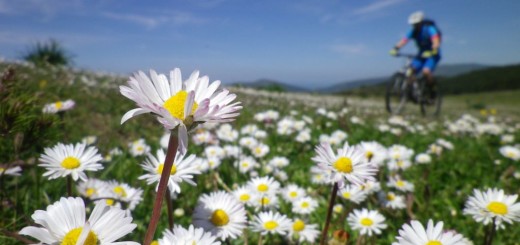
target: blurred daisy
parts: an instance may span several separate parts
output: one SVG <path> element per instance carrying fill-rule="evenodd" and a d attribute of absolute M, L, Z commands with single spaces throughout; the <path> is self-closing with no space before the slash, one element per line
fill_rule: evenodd
<path fill-rule="evenodd" d="M 511 223 L 520 221 L 520 203 L 514 203 L 517 199 L 518 195 L 506 195 L 503 190 L 495 189 L 488 189 L 484 192 L 474 189 L 473 196 L 469 197 L 465 205 L 464 214 L 470 215 L 478 222 L 485 224 L 489 224 L 493 219 L 498 228 L 504 228 L 503 222 Z"/>
<path fill-rule="evenodd" d="M 85 219 L 85 206 L 82 198 L 75 198 L 71 197 L 67 198 L 62 198 L 57 202 L 48 206 L 46 210 L 37 210 L 32 216 L 36 224 L 42 225 L 41 227 L 29 226 L 22 229 L 18 234 L 30 236 L 35 238 L 44 244 L 63 244 L 70 245 L 74 244 L 95 245 L 99 244 L 106 245 L 118 243 L 133 244 L 140 244 L 133 242 L 114 242 L 118 239 L 128 234 L 137 227 L 132 222 L 132 217 L 127 216 L 125 212 L 120 209 L 106 206 L 103 202 L 99 202 L 94 208 L 87 222 Z"/>
<path fill-rule="evenodd" d="M 367 197 L 367 192 L 366 192 L 362 190 L 361 186 L 350 185 L 346 185 L 338 191 L 338 195 L 344 199 L 348 200 L 354 203 L 358 204 L 364 201 Z"/>
<path fill-rule="evenodd" d="M 78 184 L 77 189 L 78 191 L 81 195 L 90 199 L 94 199 L 100 197 L 100 193 L 103 193 L 107 187 L 107 183 L 101 180 L 90 178 L 86 181 L 83 181 Z"/>
<path fill-rule="evenodd" d="M 414 152 L 413 150 L 406 147 L 402 145 L 392 145 L 388 150 L 388 155 L 390 159 L 395 161 L 404 160 L 408 160 L 413 156 Z"/>
<path fill-rule="evenodd" d="M 174 225 L 173 232 L 167 229 L 163 233 L 163 237 L 157 241 L 159 245 L 198 245 L 196 244 L 205 245 L 219 245 L 222 243 L 216 240 L 219 239 L 210 233 L 205 231 L 201 228 L 196 228 L 191 224 L 188 229 L 182 227 L 177 225 Z"/>
<path fill-rule="evenodd" d="M 512 160 L 516 161 L 520 160 L 520 149 L 517 148 L 512 146 L 504 146 L 500 147 L 499 151 L 503 156 Z"/>
<path fill-rule="evenodd" d="M 383 198 L 382 196 L 384 206 L 389 208 L 396 209 L 402 209 L 406 208 L 406 204 L 403 196 L 399 195 L 394 194 L 396 193 L 390 192 L 385 195 L 384 193 L 381 192 L 381 194 L 383 194 Z"/>
<path fill-rule="evenodd" d="M 188 141 L 188 131 L 205 122 L 229 122 L 239 115 L 238 111 L 241 109 L 240 102 L 230 103 L 237 97 L 226 89 L 216 92 L 220 85 L 220 81 L 216 81 L 209 84 L 209 78 L 206 76 L 199 78 L 199 71 L 194 71 L 187 81 L 183 82 L 180 69 L 176 68 L 170 72 L 170 80 L 163 74 L 158 74 L 153 70 L 150 71 L 150 78 L 144 73 L 140 71 L 132 76 L 128 82 L 128 86 L 120 86 L 120 91 L 122 95 L 136 102 L 138 108 L 130 110 L 122 117 L 121 122 L 122 123 L 135 116 L 146 113 L 152 113 L 156 115 L 159 122 L 168 130 L 178 130 L 179 142 L 182 149 L 186 149 Z"/>
<path fill-rule="evenodd" d="M 374 210 L 369 210 L 365 208 L 361 210 L 354 210 L 348 216 L 347 220 L 349 224 L 353 230 L 358 230 L 361 235 L 366 235 L 371 236 L 376 233 L 377 235 L 381 234 L 381 230 L 386 229 L 387 225 L 384 223 L 385 219 L 383 215 L 381 215 L 378 211 Z"/>
<path fill-rule="evenodd" d="M 243 173 L 247 173 L 251 170 L 255 168 L 258 164 L 256 160 L 253 157 L 247 156 L 246 157 L 240 158 L 237 164 L 238 164 L 239 172 Z"/>
<path fill-rule="evenodd" d="M 267 208 L 277 208 L 278 206 L 278 196 L 276 195 L 271 193 L 267 194 L 261 194 L 257 193 L 252 196 L 252 203 L 256 210 L 263 210 Z"/>
<path fill-rule="evenodd" d="M 242 203 L 241 203 L 232 195 L 221 191 L 219 192 L 215 192 L 208 194 L 204 194 L 199 200 L 193 215 L 193 224 L 197 227 L 201 227 L 206 231 L 208 231 L 222 240 L 229 238 L 234 239 L 241 235 L 246 225 L 247 220 L 246 211 Z"/>
<path fill-rule="evenodd" d="M 257 214 L 254 219 L 251 223 L 251 229 L 255 232 L 259 232 L 263 235 L 269 234 L 278 234 L 285 235 L 289 231 L 292 224 L 291 220 L 288 219 L 285 215 L 275 212 L 270 211 L 268 212 L 262 212 Z"/>
<path fill-rule="evenodd" d="M 381 190 L 381 186 L 379 182 L 377 181 L 366 181 L 361 187 L 361 189 L 369 195 L 373 193 L 377 192 Z"/>
<path fill-rule="evenodd" d="M 44 153 L 38 160 L 43 163 L 37 165 L 48 169 L 42 176 L 48 176 L 49 179 L 54 179 L 60 177 L 65 177 L 70 175 L 74 181 L 81 180 L 86 181 L 87 177 L 84 171 L 95 171 L 103 169 L 103 167 L 100 163 L 103 159 L 101 155 L 98 152 L 97 148 L 93 147 L 87 147 L 85 144 L 81 143 L 74 145 L 70 144 L 66 145 L 59 143 L 57 145 L 51 148 L 45 148 Z"/>
<path fill-rule="evenodd" d="M 303 197 L 293 202 L 292 212 L 294 213 L 301 214 L 309 214 L 315 210 L 318 206 L 318 202 L 310 197 L 306 196 L 308 197 Z"/>
<path fill-rule="evenodd" d="M 293 202 L 304 196 L 305 196 L 305 190 L 295 184 L 288 184 L 282 191 L 282 195 L 284 199 L 288 202 Z"/>
<path fill-rule="evenodd" d="M 2 175 L 19 176 L 21 175 L 22 168 L 20 166 L 16 166 L 14 167 L 8 168 L 0 167 L 0 176 Z"/>
<path fill-rule="evenodd" d="M 139 156 L 148 154 L 150 151 L 150 146 L 146 144 L 145 140 L 141 138 L 141 139 L 133 141 L 134 142 L 129 143 L 130 153 L 133 156 Z"/>
<path fill-rule="evenodd" d="M 245 205 L 250 205 L 252 202 L 253 197 L 252 196 L 252 191 L 246 186 L 242 186 L 234 190 L 232 194 L 234 195 L 236 199 Z"/>
<path fill-rule="evenodd" d="M 278 156 L 274 157 L 267 163 L 271 166 L 278 169 L 283 168 L 289 165 L 289 160 L 285 157 L 281 157 Z"/>
<path fill-rule="evenodd" d="M 383 164 L 387 157 L 387 152 L 386 148 L 379 143 L 374 141 L 370 142 L 362 142 L 359 144 L 360 148 L 364 151 L 364 155 L 366 159 L 366 161 L 379 166 Z"/>
<path fill-rule="evenodd" d="M 250 148 L 251 150 L 252 155 L 258 158 L 262 158 L 263 157 L 269 153 L 269 146 L 265 144 L 261 143 L 258 143 L 258 144 Z"/>
<path fill-rule="evenodd" d="M 115 197 L 116 200 L 126 203 L 125 207 L 126 206 L 128 210 L 132 210 L 142 201 L 142 197 L 143 191 L 141 188 L 135 188 L 125 183 L 120 183 L 116 181 L 109 181 L 107 191 L 108 189 L 108 197 Z M 110 204 L 110 200 L 109 202 L 106 204 Z"/>
<path fill-rule="evenodd" d="M 412 163 L 410 162 L 412 161 L 399 159 L 400 160 L 391 160 L 387 162 L 387 165 L 389 169 L 394 171 L 399 170 L 405 170 L 412 166 Z"/>
<path fill-rule="evenodd" d="M 266 177 L 258 177 L 251 179 L 248 183 L 249 188 L 260 194 L 276 194 L 278 191 L 280 187 L 280 183 L 274 179 L 275 178 L 268 176 L 264 176 Z"/>
<path fill-rule="evenodd" d="M 409 245 L 413 244 L 438 245 L 457 245 L 461 244 L 462 239 L 462 235 L 449 232 L 443 232 L 443 222 L 439 222 L 434 225 L 434 222 L 430 219 L 428 222 L 426 229 L 423 226 L 419 221 L 412 220 L 410 225 L 406 223 L 399 232 L 399 236 L 396 237 L 397 241 L 391 244 L 393 245 Z"/>
<path fill-rule="evenodd" d="M 194 175 L 201 174 L 198 169 L 199 161 L 194 154 L 185 158 L 185 154 L 178 150 L 175 156 L 170 173 L 170 177 L 168 180 L 168 187 L 172 195 L 181 192 L 180 183 L 186 182 L 196 187 L 196 183 L 192 180 Z M 137 179 L 146 180 L 147 184 L 152 184 L 157 182 L 156 191 L 157 191 L 160 178 L 163 171 L 166 155 L 163 149 L 158 149 L 156 155 L 149 154 L 147 160 L 141 165 L 147 173 Z"/>
<path fill-rule="evenodd" d="M 405 192 L 413 192 L 414 188 L 414 184 L 402 179 L 402 178 L 398 176 L 393 176 L 395 177 L 391 177 L 388 183 L 386 184 L 390 187 L 396 188 L 397 190 Z"/>
<path fill-rule="evenodd" d="M 225 157 L 225 151 L 219 146 L 207 146 L 204 150 L 207 158 L 216 158 L 221 159 Z"/>
<path fill-rule="evenodd" d="M 432 160 L 431 156 L 429 154 L 425 153 L 422 153 L 418 154 L 415 158 L 415 162 L 421 164 L 426 164 L 431 162 Z"/>
<path fill-rule="evenodd" d="M 317 156 L 312 158 L 316 163 L 317 161 L 319 167 L 325 171 L 330 171 L 330 180 L 333 182 L 339 182 L 341 187 L 343 185 L 345 180 L 356 185 L 362 185 L 367 180 L 371 180 L 375 181 L 374 176 L 378 169 L 373 165 L 365 161 L 363 152 L 356 147 L 350 147 L 346 145 L 335 154 L 329 144 L 320 144 L 316 149 Z"/>
<path fill-rule="evenodd" d="M 317 237 L 319 236 L 320 232 L 316 224 L 306 224 L 304 220 L 298 219 L 297 219 L 292 222 L 292 226 L 289 230 L 289 237 L 294 237 L 298 239 L 300 243 L 306 241 L 310 243 L 314 243 Z"/>
<path fill-rule="evenodd" d="M 86 136 L 88 137 L 84 137 L 81 142 L 86 145 L 92 145 L 96 143 L 97 141 L 97 137 L 95 136 Z"/>
<path fill-rule="evenodd" d="M 331 170 L 327 170 L 325 171 L 317 166 L 312 166 L 310 170 L 311 174 L 311 179 L 312 183 L 317 184 L 329 184 L 330 179 L 329 178 L 330 174 L 332 171 Z"/>
<path fill-rule="evenodd" d="M 43 109 L 43 113 L 55 114 L 56 113 L 66 111 L 71 109 L 75 106 L 75 102 L 74 101 L 69 99 L 70 100 L 63 101 L 59 101 L 45 105 Z"/>

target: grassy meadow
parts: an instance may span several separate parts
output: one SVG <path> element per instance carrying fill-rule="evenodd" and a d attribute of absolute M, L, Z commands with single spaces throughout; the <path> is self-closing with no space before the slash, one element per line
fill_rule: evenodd
<path fill-rule="evenodd" d="M 424 226 L 429 219 L 444 222 L 444 229 L 456 231 L 476 244 L 481 244 L 488 227 L 462 212 L 466 201 L 476 189 L 499 188 L 509 195 L 520 194 L 520 177 L 519 162 L 506 157 L 498 150 L 505 145 L 516 146 L 520 143 L 520 91 L 496 92 L 447 96 L 444 101 L 443 112 L 439 118 L 422 118 L 417 105 L 410 105 L 403 117 L 391 117 L 385 112 L 383 99 L 311 94 L 277 93 L 241 88 L 229 88 L 243 105 L 240 115 L 231 125 L 238 135 L 235 141 L 222 140 L 216 135 L 221 125 L 201 127 L 190 134 L 189 152 L 204 160 L 208 158 L 206 149 L 211 146 L 232 146 L 240 148 L 239 157 L 221 157 L 219 167 L 205 170 L 194 178 L 197 186 L 181 183 L 181 193 L 172 201 L 175 212 L 174 223 L 185 227 L 189 226 L 198 199 L 202 194 L 220 190 L 224 191 L 235 190 L 256 176 L 273 176 L 281 185 L 277 206 L 270 208 L 292 219 L 300 218 L 311 224 L 317 224 L 320 234 L 324 225 L 331 189 L 331 184 L 318 183 L 314 179 L 319 177 L 310 169 L 317 164 L 312 159 L 316 154 L 314 150 L 321 142 L 329 142 L 335 150 L 347 143 L 352 145 L 373 140 L 388 149 L 397 144 L 413 150 L 410 167 L 394 169 L 388 167 L 390 155 L 382 163 L 377 174 L 381 189 L 357 203 L 338 196 L 335 203 L 339 205 L 333 214 L 329 231 L 346 230 L 350 236 L 346 244 L 390 244 L 396 241 L 399 229 L 411 220 L 419 220 Z M 137 228 L 130 234 L 119 240 L 142 242 L 151 216 L 156 184 L 150 185 L 137 178 L 145 173 L 141 165 L 146 159 L 146 155 L 132 156 L 129 144 L 143 138 L 153 154 L 162 147 L 160 142 L 165 132 L 154 116 L 147 114 L 136 117 L 121 125 L 121 116 L 137 106 L 119 93 L 119 85 L 126 84 L 127 77 L 61 68 L 38 68 L 26 65 L 1 63 L 0 69 L 2 73 L 0 91 L 1 136 L 0 143 L 0 168 L 20 166 L 22 170 L 20 176 L 0 175 L 0 244 L 23 244 L 34 239 L 16 234 L 24 227 L 35 224 L 31 215 L 67 195 L 66 178 L 48 179 L 42 176 L 46 170 L 38 165 L 45 148 L 61 143 L 68 144 L 81 142 L 88 136 L 96 137 L 92 143 L 106 159 L 103 163 L 103 170 L 86 172 L 89 177 L 106 181 L 117 181 L 142 190 L 142 198 L 130 213 Z M 386 227 L 379 236 L 363 237 L 345 221 L 351 210 L 362 208 L 379 211 L 385 218 Z M 281 193 L 291 183 L 303 188 L 308 196 L 317 201 L 318 207 L 309 214 L 298 214 L 292 211 L 293 203 L 285 200 Z M 520 225 L 514 222 L 495 232 L 494 244 L 512 245 L 520 243 Z M 58 114 L 45 114 L 41 112 L 45 104 L 72 99 L 76 104 L 71 110 Z M 263 244 L 319 244 L 319 236 L 312 243 L 306 242 L 298 243 L 296 237 L 269 235 L 263 237 Z M 241 236 L 224 244 L 258 244 L 259 234 L 247 228 Z M 253 138 L 269 148 L 264 156 L 255 157 L 252 149 L 239 142 L 245 138 Z M 385 199 L 390 191 L 405 198 L 406 208 L 393 209 L 385 206 Z M 398 176 L 414 185 L 414 191 L 404 192 L 388 185 L 391 176 Z M 244 172 L 239 171 L 238 163 L 248 155 L 257 161 L 255 167 Z M 159 239 L 168 225 L 165 205 L 154 239 Z M 287 158 L 289 165 L 275 169 L 268 163 L 275 157 Z M 423 153 L 432 158 L 430 163 L 419 164 L 415 157 Z M 247 205 L 249 222 L 260 209 Z M 73 185 L 73 196 L 82 196 L 77 187 L 78 182 Z M 93 201 L 83 195 L 88 208 L 92 209 Z M 450 142 L 454 148 L 443 146 L 438 140 Z M 213 139 L 200 143 L 203 134 Z M 115 148 L 120 149 L 120 154 L 108 154 Z M 183 71 L 183 77 L 188 77 L 191 71 Z"/>

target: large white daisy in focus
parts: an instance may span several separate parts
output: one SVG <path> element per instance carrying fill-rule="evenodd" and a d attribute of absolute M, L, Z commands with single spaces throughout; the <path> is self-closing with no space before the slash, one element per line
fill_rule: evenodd
<path fill-rule="evenodd" d="M 38 165 L 47 169 L 43 176 L 48 176 L 49 179 L 53 179 L 70 175 L 74 181 L 81 180 L 86 181 L 87 177 L 84 171 L 96 171 L 104 168 L 100 162 L 104 159 L 98 152 L 97 148 L 91 146 L 89 147 L 82 143 L 74 145 L 70 144 L 66 145 L 59 143 L 57 145 L 51 148 L 45 148 L 44 153 L 39 160 L 42 163 Z"/>
<path fill-rule="evenodd" d="M 377 167 L 375 165 L 371 164 L 366 161 L 364 152 L 355 146 L 344 145 L 343 148 L 338 149 L 337 154 L 334 153 L 330 145 L 326 143 L 323 143 L 316 147 L 316 156 L 312 158 L 325 173 L 330 173 L 330 182 L 338 182 L 340 186 L 344 186 L 344 182 L 345 180 L 356 185 L 362 185 L 368 180 L 375 181 L 374 177 L 377 171 Z"/>
<path fill-rule="evenodd" d="M 517 199 L 518 195 L 506 195 L 503 190 L 495 189 L 487 189 L 485 192 L 475 189 L 473 195 L 467 200 L 465 205 L 464 214 L 471 215 L 478 222 L 480 222 L 486 225 L 494 220 L 497 228 L 504 228 L 503 222 L 511 223 L 520 221 L 520 203 L 514 203 Z"/>
<path fill-rule="evenodd" d="M 217 241 L 217 237 L 213 236 L 210 232 L 206 232 L 201 228 L 196 228 L 191 224 L 188 229 L 182 227 L 177 225 L 174 225 L 173 232 L 169 230 L 164 230 L 162 238 L 157 241 L 159 245 L 218 245 L 222 243 L 219 241 Z"/>
<path fill-rule="evenodd" d="M 186 182 L 196 187 L 196 183 L 192 180 L 194 175 L 200 174 L 199 167 L 201 161 L 192 154 L 185 158 L 185 154 L 181 151 L 177 151 L 170 173 L 170 177 L 168 180 L 168 187 L 172 195 L 181 192 L 180 183 Z M 158 184 L 162 174 L 166 157 L 166 155 L 163 149 L 158 149 L 156 155 L 149 154 L 147 160 L 141 165 L 147 173 L 137 178 L 146 180 L 147 184 L 157 183 L 156 191 L 158 188 Z"/>
<path fill-rule="evenodd" d="M 125 211 L 117 208 L 107 206 L 102 202 L 98 202 L 87 221 L 85 219 L 85 206 L 82 198 L 75 198 L 71 197 L 67 198 L 62 197 L 59 201 L 47 207 L 47 210 L 38 210 L 31 216 L 37 225 L 38 223 L 42 227 L 29 226 L 22 229 L 19 234 L 34 237 L 43 244 L 51 244 L 74 245 L 78 244 L 91 245 L 106 245 L 113 244 L 118 239 L 128 234 L 137 227 L 132 222 L 132 217 L 127 216 Z M 140 243 L 132 242 L 116 242 L 120 244 L 134 245 Z"/>
<path fill-rule="evenodd" d="M 419 221 L 412 220 L 410 224 L 405 224 L 399 232 L 399 236 L 396 237 L 397 241 L 391 244 L 393 245 L 424 245 L 457 245 L 462 244 L 463 236 L 452 232 L 444 232 L 442 228 L 443 228 L 443 222 L 439 222 L 434 225 L 434 222 L 430 219 L 428 222 L 426 229 L 423 226 Z"/>
<path fill-rule="evenodd" d="M 223 240 L 229 238 L 234 239 L 241 235 L 247 223 L 247 214 L 243 204 L 238 201 L 233 195 L 222 191 L 205 194 L 200 198 L 193 215 L 193 223 L 196 227 L 200 227 Z"/>
<path fill-rule="evenodd" d="M 233 121 L 235 117 L 239 115 L 238 111 L 241 109 L 240 102 L 230 103 L 237 97 L 226 89 L 216 92 L 219 87 L 221 82 L 217 80 L 210 84 L 207 76 L 199 77 L 199 71 L 194 71 L 188 79 L 183 82 L 180 69 L 176 68 L 170 72 L 169 80 L 164 74 L 158 74 L 153 70 L 150 71 L 150 77 L 141 71 L 131 76 L 127 86 L 120 86 L 120 91 L 122 95 L 137 103 L 138 107 L 127 112 L 122 118 L 121 123 L 122 123 L 135 116 L 146 113 L 152 113 L 156 115 L 159 121 L 166 129 L 173 130 L 178 130 L 179 142 L 183 149 L 186 149 L 188 140 L 188 131 L 205 122 L 226 122 Z"/>

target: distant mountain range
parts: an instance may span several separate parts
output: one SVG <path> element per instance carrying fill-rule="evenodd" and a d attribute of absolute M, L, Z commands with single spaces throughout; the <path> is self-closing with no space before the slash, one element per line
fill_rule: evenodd
<path fill-rule="evenodd" d="M 256 88 L 274 91 L 306 92 L 313 92 L 334 93 L 346 91 L 357 88 L 378 84 L 383 82 L 389 78 L 391 74 L 388 76 L 354 80 L 348 80 L 324 87 L 315 89 L 313 90 L 306 88 L 288 84 L 278 81 L 270 79 L 261 79 L 251 82 L 236 82 L 230 85 L 238 86 Z M 440 77 L 452 77 L 478 70 L 486 69 L 493 66 L 470 63 L 465 63 L 463 64 L 451 64 L 441 65 L 436 69 L 435 74 Z"/>

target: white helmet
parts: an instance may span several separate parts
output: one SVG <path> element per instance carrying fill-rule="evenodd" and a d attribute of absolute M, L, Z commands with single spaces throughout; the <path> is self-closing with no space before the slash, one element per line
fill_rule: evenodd
<path fill-rule="evenodd" d="M 409 16 L 408 23 L 411 25 L 417 24 L 424 20 L 425 16 L 423 12 L 422 11 L 418 11 L 413 13 Z"/>

